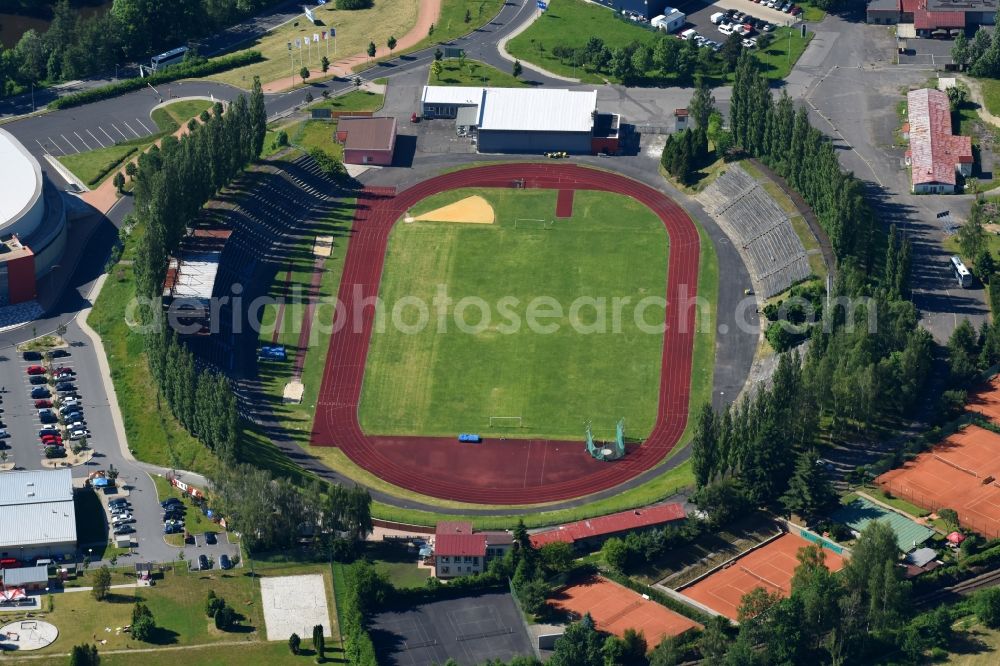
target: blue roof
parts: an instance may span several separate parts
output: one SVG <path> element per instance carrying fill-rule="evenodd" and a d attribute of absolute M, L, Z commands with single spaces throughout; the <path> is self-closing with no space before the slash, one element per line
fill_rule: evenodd
<path fill-rule="evenodd" d="M 880 520 L 889 524 L 894 530 L 900 550 L 905 553 L 910 551 L 919 546 L 933 535 L 934 530 L 920 524 L 900 514 L 880 506 L 862 497 L 857 497 L 830 516 L 831 520 L 848 525 L 853 531 L 861 532 L 867 524 L 873 520 Z"/>

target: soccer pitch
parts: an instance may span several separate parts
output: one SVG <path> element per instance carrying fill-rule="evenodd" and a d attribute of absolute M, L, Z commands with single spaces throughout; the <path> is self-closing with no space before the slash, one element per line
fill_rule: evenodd
<path fill-rule="evenodd" d="M 495 208 L 495 224 L 400 222 L 391 233 L 380 289 L 381 305 L 372 334 L 358 420 L 368 434 L 445 435 L 467 432 L 514 437 L 583 438 L 584 421 L 592 420 L 596 438 L 613 437 L 615 421 L 625 416 L 628 437 L 645 437 L 654 425 L 659 392 L 669 238 L 662 222 L 647 207 L 623 195 L 590 191 L 575 191 L 572 217 L 556 219 L 556 190 L 479 189 L 450 191 L 427 198 L 406 214 L 413 217 L 477 193 Z M 521 417 L 513 420 L 490 422 L 490 417 Z"/>

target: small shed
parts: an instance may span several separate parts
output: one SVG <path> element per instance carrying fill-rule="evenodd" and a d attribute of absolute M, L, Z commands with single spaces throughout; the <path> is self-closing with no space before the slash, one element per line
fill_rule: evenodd
<path fill-rule="evenodd" d="M 344 163 L 353 164 L 388 166 L 392 164 L 397 132 L 396 119 L 391 117 L 346 117 L 339 120 L 336 135 L 337 140 L 344 145 Z"/>
<path fill-rule="evenodd" d="M 680 108 L 674 110 L 675 124 L 675 131 L 682 131 L 688 128 L 689 113 L 687 108 Z"/>
<path fill-rule="evenodd" d="M 4 587 L 10 588 L 15 587 L 22 588 L 29 591 L 35 591 L 44 590 L 48 585 L 48 566 L 43 564 L 30 567 L 26 567 L 14 569 L 5 569 L 2 571 Z"/>

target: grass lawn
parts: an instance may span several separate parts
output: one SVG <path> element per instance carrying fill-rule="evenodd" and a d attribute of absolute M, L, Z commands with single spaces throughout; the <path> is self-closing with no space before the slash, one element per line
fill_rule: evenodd
<path fill-rule="evenodd" d="M 441 61 L 442 69 L 440 77 L 436 77 L 433 73 L 429 71 L 428 80 L 428 85 L 451 86 L 472 86 L 513 87 L 528 87 L 527 83 L 509 73 L 501 71 L 494 67 L 476 60 L 465 60 L 463 67 L 460 59 L 445 59 Z"/>
<path fill-rule="evenodd" d="M 986 108 L 992 114 L 1000 116 L 1000 80 L 996 79 L 980 78 L 977 81 L 981 88 Z"/>
<path fill-rule="evenodd" d="M 976 180 L 975 187 L 980 192 L 988 191 L 1000 184 L 1000 177 L 995 168 L 992 173 L 985 174 L 982 172 L 980 154 L 982 144 L 995 145 L 1000 138 L 1000 128 L 993 125 L 981 119 L 978 112 L 978 105 L 970 100 L 961 105 L 952 114 L 953 124 L 957 125 L 956 133 L 971 137 L 975 162 L 973 166 L 973 175 Z M 972 192 L 971 188 L 967 191 Z"/>
<path fill-rule="evenodd" d="M 902 512 L 915 517 L 923 517 L 929 515 L 929 511 L 919 507 L 905 500 L 892 496 L 887 495 L 883 490 L 877 487 L 863 487 L 861 491 Z"/>
<path fill-rule="evenodd" d="M 358 89 L 342 95 L 322 100 L 308 107 L 309 109 L 320 108 L 328 108 L 335 112 L 342 112 L 377 111 L 383 107 L 385 96 L 379 93 Z"/>
<path fill-rule="evenodd" d="M 136 153 L 138 149 L 134 146 L 123 144 L 119 144 L 75 154 L 61 156 L 56 158 L 78 178 L 88 186 L 92 187 L 97 185 L 127 158 Z"/>
<path fill-rule="evenodd" d="M 430 569 L 417 567 L 417 554 L 408 552 L 403 544 L 384 542 L 366 542 L 364 556 L 375 565 L 378 570 L 386 575 L 389 581 L 397 588 L 423 587 L 430 576 Z"/>
<path fill-rule="evenodd" d="M 956 631 L 948 647 L 949 654 L 945 660 L 936 662 L 957 666 L 992 666 L 997 663 L 1000 658 L 1000 629 L 992 629 L 976 621 L 975 617 L 970 616 L 955 624 Z"/>
<path fill-rule="evenodd" d="M 417 21 L 418 0 L 374 0 L 374 6 L 368 9 L 345 11 L 335 9 L 335 1 L 312 8 L 318 24 L 314 25 L 303 14 L 293 21 L 270 32 L 258 39 L 242 44 L 240 50 L 256 50 L 261 52 L 263 60 L 253 64 L 212 75 L 206 78 L 248 89 L 256 75 L 265 83 L 291 75 L 293 57 L 296 76 L 303 65 L 318 70 L 322 56 L 327 55 L 327 46 L 322 42 L 312 45 L 312 51 L 295 48 L 295 41 L 334 27 L 337 35 L 334 43 L 329 43 L 329 61 L 335 62 L 340 58 L 364 52 L 370 40 L 383 47 L 391 35 L 401 39 Z M 287 45 L 290 40 L 294 44 L 291 58 Z"/>
<path fill-rule="evenodd" d="M 208 100 L 192 99 L 178 101 L 163 107 L 163 111 L 166 112 L 178 127 L 185 124 L 191 119 L 200 115 L 202 111 L 210 110 L 214 104 Z"/>
<path fill-rule="evenodd" d="M 786 78 L 814 35 L 812 32 L 807 32 L 804 39 L 798 28 L 784 27 L 778 27 L 773 31 L 774 39 L 770 45 L 763 49 L 757 50 L 756 55 L 762 66 L 761 70 L 766 77 L 773 80 L 780 80 Z"/>
<path fill-rule="evenodd" d="M 822 21 L 826 15 L 826 11 L 817 7 L 806 0 L 795 3 L 800 6 L 803 10 L 798 19 L 806 21 L 817 22 Z"/>
<path fill-rule="evenodd" d="M 552 48 L 558 45 L 571 48 L 583 48 L 592 36 L 599 36 L 610 49 L 622 47 L 637 41 L 651 45 L 659 38 L 655 32 L 615 19 L 607 8 L 577 0 L 551 0 L 547 10 L 526 30 L 508 43 L 507 50 L 513 56 L 523 61 L 536 64 L 554 73 L 579 79 L 584 83 L 603 83 L 606 77 L 580 67 L 565 64 L 552 54 Z"/>
<path fill-rule="evenodd" d="M 318 148 L 337 161 L 342 161 L 343 155 L 343 146 L 334 140 L 334 134 L 337 126 L 335 121 L 327 120 L 306 120 L 294 124 L 286 129 L 288 133 L 290 144 L 298 147 L 307 152 L 313 149 Z"/>
<path fill-rule="evenodd" d="M 556 191 L 489 189 L 444 192 L 421 201 L 410 213 L 417 215 L 476 192 L 492 204 L 498 220 L 492 225 L 423 222 L 397 225 L 391 235 L 379 294 L 386 309 L 376 317 L 358 415 L 363 428 L 371 434 L 441 434 L 488 429 L 490 415 L 522 416 L 518 437 L 581 438 L 582 422 L 592 418 L 598 434 L 608 431 L 619 418 L 626 417 L 630 436 L 646 437 L 655 421 L 663 340 L 659 330 L 644 332 L 636 322 L 637 307 L 627 304 L 613 317 L 614 298 L 627 298 L 634 304 L 647 297 L 663 299 L 669 241 L 661 220 L 633 199 L 612 193 L 577 191 L 571 219 L 555 221 L 550 231 L 534 220 L 554 220 Z M 436 314 L 431 324 L 419 327 L 419 308 L 406 304 L 417 298 Z M 645 309 L 645 321 L 654 327 L 663 323 L 662 303 Z M 443 284 L 453 302 L 445 316 L 434 302 Z M 471 308 L 453 305 L 465 298 L 478 299 Z M 599 313 L 594 303 L 605 302 L 605 312 Z M 535 307 L 547 314 L 535 318 Z"/>

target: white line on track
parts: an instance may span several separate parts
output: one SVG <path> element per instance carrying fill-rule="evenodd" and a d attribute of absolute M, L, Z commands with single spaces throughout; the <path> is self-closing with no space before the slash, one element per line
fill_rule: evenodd
<path fill-rule="evenodd" d="M 137 118 L 136 117 L 136 121 L 145 129 L 147 133 L 152 134 L 153 132 L 143 123 L 141 119 Z"/>
<path fill-rule="evenodd" d="M 88 151 L 93 149 L 89 146 L 89 145 L 78 132 L 75 131 L 73 132 L 76 136 L 83 144 L 87 149 Z"/>
<path fill-rule="evenodd" d="M 93 132 L 88 129 L 87 130 L 88 134 L 103 148 L 105 147 L 103 143 L 93 134 Z"/>
<path fill-rule="evenodd" d="M 73 148 L 75 154 L 76 153 L 80 152 L 75 146 L 75 145 L 66 138 L 64 134 L 59 135 L 62 137 L 65 142 Z"/>
<path fill-rule="evenodd" d="M 129 130 L 134 134 L 135 134 L 136 138 L 141 138 L 141 134 L 140 136 L 126 121 L 122 121 Z"/>

